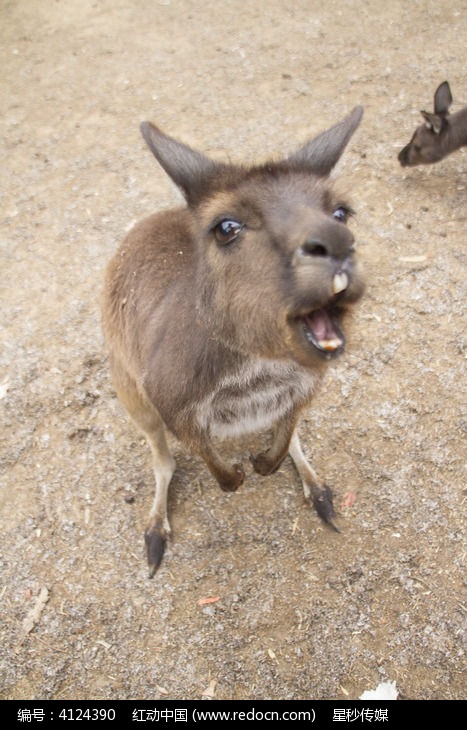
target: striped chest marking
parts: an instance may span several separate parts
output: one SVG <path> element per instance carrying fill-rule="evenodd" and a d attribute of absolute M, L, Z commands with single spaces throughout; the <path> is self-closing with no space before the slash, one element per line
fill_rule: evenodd
<path fill-rule="evenodd" d="M 212 393 L 200 402 L 196 409 L 196 418 L 200 427 L 211 435 L 222 439 L 246 434 L 268 429 L 286 415 L 297 405 L 306 401 L 310 398 L 320 379 L 319 375 L 290 362 L 259 359 L 247 362 L 239 371 L 228 375 L 218 382 Z"/>

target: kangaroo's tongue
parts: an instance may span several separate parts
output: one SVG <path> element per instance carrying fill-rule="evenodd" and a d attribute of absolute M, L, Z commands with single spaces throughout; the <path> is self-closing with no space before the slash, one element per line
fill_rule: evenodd
<path fill-rule="evenodd" d="M 326 310 L 320 309 L 310 313 L 304 317 L 307 332 L 307 336 L 315 347 L 326 352 L 334 352 L 344 347 L 345 343 L 345 338 Z"/>

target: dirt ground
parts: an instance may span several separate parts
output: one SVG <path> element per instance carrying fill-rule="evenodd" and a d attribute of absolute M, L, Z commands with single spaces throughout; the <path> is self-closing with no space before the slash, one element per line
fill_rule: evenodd
<path fill-rule="evenodd" d="M 465 436 L 465 263 L 467 156 L 461 150 L 435 166 L 402 170 L 395 157 L 419 122 L 419 109 L 431 107 L 435 86 L 449 79 L 456 109 L 467 103 L 465 64 L 467 10 L 465 3 L 448 0 L 423 1 L 211 0 L 3 0 L 0 5 L 1 131 L 1 320 L 0 389 L 2 484 L 0 498 L 0 697 L 14 699 L 339 699 L 354 698 L 384 680 L 394 681 L 404 699 L 465 699 L 464 486 Z M 367 293 L 355 313 L 346 353 L 331 370 L 300 428 L 304 446 L 320 476 L 333 488 L 342 534 L 332 533 L 304 503 L 299 479 L 289 460 L 268 480 L 252 474 L 236 494 L 221 493 L 202 462 L 175 444 L 178 467 L 172 486 L 169 507 L 174 535 L 158 575 L 148 580 L 142 533 L 154 491 L 149 449 L 126 416 L 111 387 L 100 323 L 99 301 L 104 267 L 132 222 L 180 198 L 145 146 L 137 127 L 149 118 L 173 135 L 215 157 L 251 161 L 286 152 L 341 118 L 358 102 L 365 106 L 365 116 L 336 172 L 358 212 L 351 224 L 366 271 Z M 249 444 L 225 444 L 225 452 L 248 463 Z"/>

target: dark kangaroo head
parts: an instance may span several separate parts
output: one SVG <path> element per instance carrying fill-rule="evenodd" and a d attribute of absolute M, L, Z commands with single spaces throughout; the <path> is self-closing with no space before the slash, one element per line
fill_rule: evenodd
<path fill-rule="evenodd" d="M 339 159 L 362 117 L 363 109 L 357 106 L 348 117 L 312 140 L 285 159 L 253 167 L 245 167 L 217 162 L 166 135 L 148 121 L 141 125 L 142 134 L 159 163 L 182 191 L 187 201 L 190 232 L 194 250 L 182 273 L 185 283 L 186 298 L 177 316 L 203 322 L 213 338 L 230 349 L 250 356 L 291 359 L 309 368 L 340 353 L 346 344 L 340 323 L 345 306 L 361 297 L 363 285 L 354 256 L 354 237 L 346 225 L 352 209 L 334 190 L 327 177 Z"/>
<path fill-rule="evenodd" d="M 442 159 L 448 154 L 461 145 L 455 145 L 451 128 L 452 124 L 449 115 L 449 109 L 452 103 L 452 96 L 448 81 L 439 84 L 434 96 L 434 113 L 420 111 L 424 121 L 415 131 L 409 143 L 401 151 L 398 156 L 399 161 L 402 166 L 412 166 L 435 163 Z"/>

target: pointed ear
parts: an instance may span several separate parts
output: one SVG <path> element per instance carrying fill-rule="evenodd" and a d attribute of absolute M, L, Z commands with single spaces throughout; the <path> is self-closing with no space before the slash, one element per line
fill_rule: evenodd
<path fill-rule="evenodd" d="M 453 100 L 448 81 L 443 82 L 437 89 L 434 96 L 434 110 L 435 114 L 443 116 L 449 114 L 449 108 L 451 105 Z"/>
<path fill-rule="evenodd" d="M 363 113 L 363 106 L 356 106 L 350 114 L 343 120 L 326 131 L 320 134 L 309 142 L 288 158 L 288 162 L 299 164 L 308 167 L 310 171 L 319 176 L 327 176 L 338 161 L 351 137 L 360 123 Z"/>
<path fill-rule="evenodd" d="M 443 123 L 443 117 L 425 111 L 421 111 L 421 114 L 424 120 L 426 128 L 435 133 L 435 134 L 439 134 L 441 131 Z"/>
<path fill-rule="evenodd" d="M 141 133 L 153 154 L 160 164 L 176 185 L 180 188 L 187 199 L 191 198 L 191 192 L 209 175 L 216 169 L 216 163 L 209 158 L 172 138 L 165 134 L 150 122 L 143 122 L 140 126 Z"/>

